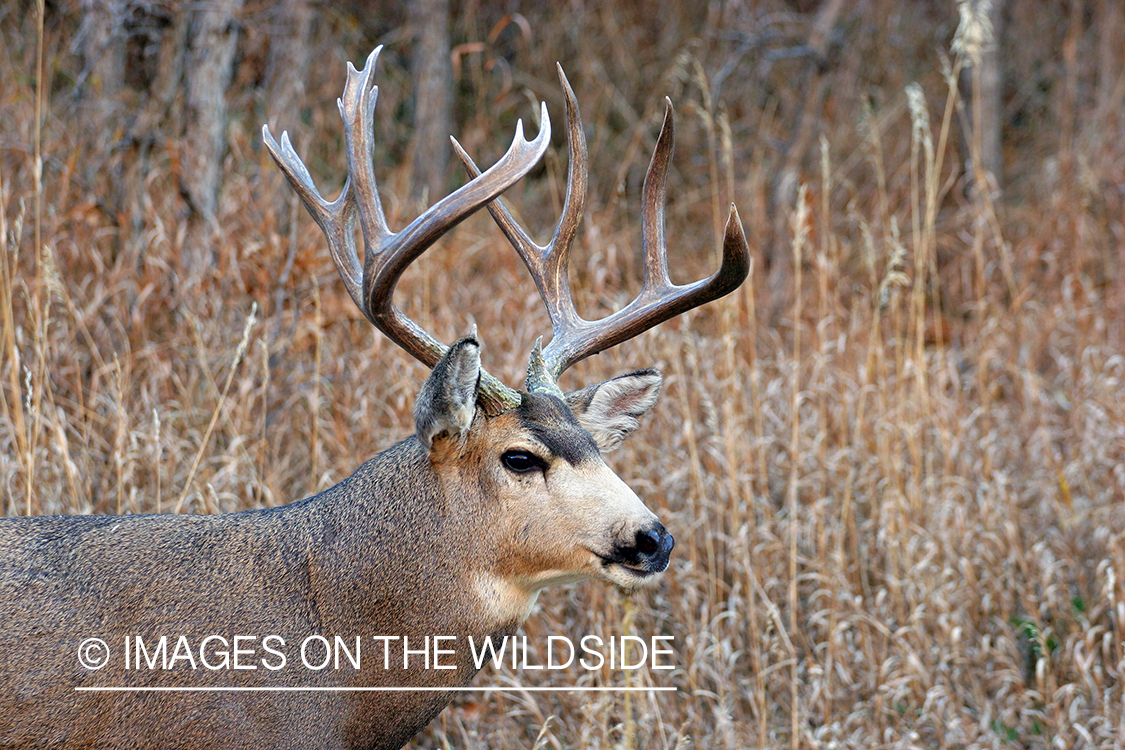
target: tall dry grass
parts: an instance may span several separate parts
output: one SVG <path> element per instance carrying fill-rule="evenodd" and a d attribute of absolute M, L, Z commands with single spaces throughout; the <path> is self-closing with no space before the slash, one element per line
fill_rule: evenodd
<path fill-rule="evenodd" d="M 675 279 L 698 278 L 713 266 L 724 203 L 736 199 L 757 250 L 754 277 L 740 292 L 576 367 L 563 384 L 574 387 L 637 366 L 660 365 L 668 382 L 661 405 L 611 463 L 677 536 L 672 565 L 659 589 L 628 596 L 596 582 L 546 592 L 525 628 L 534 643 L 548 634 L 674 634 L 675 673 L 546 674 L 536 684 L 673 684 L 679 693 L 642 695 L 508 694 L 458 700 L 412 745 L 420 748 L 1114 747 L 1125 712 L 1125 385 L 1121 260 L 1125 164 L 1122 69 L 1079 54 L 1057 57 L 1051 44 L 1099 42 L 1082 17 L 1014 14 L 1012 31 L 1040 41 L 1012 49 L 1010 65 L 1031 79 L 1012 96 L 1006 194 L 968 193 L 956 126 L 971 115 L 949 85 L 957 59 L 945 60 L 954 12 L 878 0 L 846 15 L 815 152 L 808 155 L 783 237 L 771 230 L 771 174 L 801 104 L 801 65 L 788 57 L 808 20 L 769 3 L 714 5 L 702 20 L 686 2 L 656 20 L 626 2 L 548 9 L 530 17 L 534 38 L 489 33 L 498 19 L 480 7 L 458 19 L 461 50 L 462 141 L 480 161 L 494 160 L 537 97 L 562 116 L 550 65 L 561 59 L 575 85 L 590 138 L 593 190 L 572 270 L 579 306 L 589 317 L 617 308 L 638 290 L 638 189 L 666 93 L 677 103 L 679 146 L 668 206 Z M 126 133 L 130 101 L 94 118 L 73 91 L 72 17 L 48 18 L 40 48 L 33 14 L 9 7 L 0 17 L 0 124 L 0 502 L 5 513 L 219 512 L 284 503 L 327 487 L 410 430 L 410 408 L 425 371 L 375 334 L 348 302 L 312 222 L 299 213 L 257 138 L 264 98 L 251 69 L 268 36 L 268 8 L 247 10 L 247 72 L 234 87 L 216 269 L 185 295 L 175 274 L 183 227 L 174 143 L 158 140 L 142 175 Z M 516 384 L 532 340 L 547 328 L 534 289 L 487 215 L 467 222 L 408 273 L 398 295 L 407 312 L 448 340 L 477 321 L 489 370 Z M 314 43 L 306 109 L 270 127 L 289 129 L 322 185 L 342 184 L 341 139 L 334 108 L 344 64 L 400 30 L 368 27 L 345 11 L 324 11 Z M 381 65 L 378 170 L 394 227 L 418 210 L 392 197 L 409 195 L 408 82 L 392 48 Z M 545 235 L 561 204 L 566 154 L 558 152 L 508 196 L 526 223 Z M 479 676 L 493 685 L 540 679 L 506 672 Z M 42 191 L 36 190 L 34 143 L 42 137 Z M 35 120 L 38 81 L 44 82 L 42 127 Z"/>

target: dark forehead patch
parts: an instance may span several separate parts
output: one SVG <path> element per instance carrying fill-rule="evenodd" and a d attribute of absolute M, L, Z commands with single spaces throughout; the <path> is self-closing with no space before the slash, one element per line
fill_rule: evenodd
<path fill-rule="evenodd" d="M 523 401 L 516 411 L 522 426 L 555 455 L 574 465 L 600 456 L 597 446 L 591 435 L 581 426 L 568 406 L 557 397 L 538 394 L 523 394 Z"/>

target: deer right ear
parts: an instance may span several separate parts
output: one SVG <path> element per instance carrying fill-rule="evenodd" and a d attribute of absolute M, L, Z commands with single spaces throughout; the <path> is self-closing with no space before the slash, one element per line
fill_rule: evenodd
<path fill-rule="evenodd" d="M 417 437 L 427 450 L 431 449 L 434 439 L 442 435 L 457 438 L 469 429 L 473 420 L 481 370 L 480 359 L 480 345 L 474 336 L 467 336 L 454 343 L 433 369 L 418 395 L 414 410 Z"/>
<path fill-rule="evenodd" d="M 657 370 L 647 369 L 628 373 L 580 390 L 566 394 L 566 403 L 570 407 L 581 426 L 589 432 L 603 453 L 616 449 L 627 436 L 639 426 L 639 418 L 649 411 L 657 401 L 662 383 L 662 376 Z"/>

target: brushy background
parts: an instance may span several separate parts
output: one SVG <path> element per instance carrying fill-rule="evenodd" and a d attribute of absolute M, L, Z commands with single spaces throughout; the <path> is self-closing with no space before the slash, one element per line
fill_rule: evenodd
<path fill-rule="evenodd" d="M 575 367 L 563 384 L 572 388 L 633 367 L 659 365 L 668 379 L 661 404 L 610 463 L 660 516 L 678 539 L 670 570 L 657 590 L 627 597 L 600 582 L 547 591 L 525 628 L 534 643 L 551 634 L 674 634 L 679 668 L 673 673 L 482 674 L 489 683 L 675 684 L 678 694 L 508 694 L 458 699 L 411 748 L 1114 747 L 1125 715 L 1125 358 L 1123 232 L 1125 217 L 1125 93 L 1119 7 L 1112 1 L 1010 2 L 1004 39 L 1004 190 L 971 189 L 962 124 L 971 114 L 948 84 L 957 12 L 950 2 L 863 0 L 842 11 L 827 62 L 800 53 L 816 11 L 811 2 L 607 3 L 468 5 L 456 11 L 458 136 L 479 162 L 492 163 L 541 98 L 551 107 L 557 147 L 507 198 L 538 237 L 547 237 L 561 203 L 566 159 L 555 60 L 566 65 L 591 139 L 591 197 L 572 262 L 577 301 L 588 318 L 616 309 L 639 290 L 639 186 L 667 95 L 677 104 L 678 148 L 669 190 L 669 248 L 680 283 L 711 272 L 728 201 L 737 202 L 755 253 L 754 277 L 739 292 Z M 83 88 L 74 44 L 80 9 L 48 6 L 42 47 L 43 123 L 36 128 L 37 11 L 26 1 L 0 3 L 0 384 L 0 507 L 4 513 L 222 512 L 285 503 L 332 485 L 381 448 L 410 434 L 412 401 L 426 371 L 371 330 L 347 298 L 319 234 L 260 144 L 260 123 L 288 130 L 327 195 L 345 178 L 337 108 L 346 59 L 360 62 L 378 42 L 389 43 L 381 61 L 376 166 L 393 228 L 417 215 L 410 194 L 411 127 L 405 17 L 391 5 L 317 4 L 301 103 L 272 116 L 262 76 L 274 22 L 270 2 L 245 5 L 230 105 L 215 267 L 191 285 L 178 272 L 185 225 L 177 139 L 158 133 L 144 145 L 126 137 L 139 93 L 100 103 Z M 532 341 L 548 329 L 532 284 L 486 213 L 469 220 L 412 268 L 398 290 L 400 305 L 447 341 L 477 322 L 490 370 L 516 385 Z M 799 122 L 814 132 L 788 192 L 775 183 Z M 810 83 L 824 80 L 823 97 L 804 116 Z M 35 189 L 36 138 L 43 153 L 41 193 Z"/>

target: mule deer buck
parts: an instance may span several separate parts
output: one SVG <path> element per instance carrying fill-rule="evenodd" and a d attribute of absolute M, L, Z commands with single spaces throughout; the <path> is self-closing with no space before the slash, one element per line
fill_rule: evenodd
<path fill-rule="evenodd" d="M 432 369 L 415 402 L 415 434 L 372 458 L 339 484 L 313 497 L 280 507 L 221 515 L 153 515 L 8 518 L 0 523 L 0 748 L 401 748 L 477 672 L 464 640 L 512 634 L 527 616 L 541 588 L 596 577 L 629 589 L 652 582 L 667 566 L 674 539 L 601 457 L 625 438 L 656 401 L 662 378 L 654 369 L 633 372 L 567 394 L 556 381 L 571 364 L 736 288 L 748 274 L 748 247 L 736 212 L 728 220 L 721 269 L 706 280 L 678 287 L 668 279 L 662 208 L 673 139 L 670 105 L 648 173 L 643 194 L 644 289 L 636 300 L 603 320 L 589 323 L 577 314 L 568 289 L 568 258 L 585 199 L 588 160 L 575 97 L 561 70 L 571 157 L 564 210 L 549 246 L 539 247 L 518 227 L 496 196 L 525 175 L 546 151 L 551 132 L 544 103 L 539 135 L 526 141 L 518 124 L 513 144 L 495 166 L 481 173 L 458 146 L 472 179 L 396 234 L 388 228 L 372 171 L 375 49 L 360 72 L 350 65 L 341 107 L 350 177 L 335 202 L 323 199 L 284 133 L 279 144 L 264 127 L 265 144 L 325 234 L 346 289 L 372 324 Z M 524 391 L 508 388 L 481 369 L 479 340 L 471 333 L 445 348 L 392 304 L 392 293 L 403 270 L 451 227 L 486 205 L 529 268 L 552 320 L 553 338 L 532 350 Z M 357 635 L 370 650 L 372 637 L 382 637 L 380 657 L 323 669 L 296 668 L 295 644 L 313 641 L 315 651 L 339 636 L 350 650 Z M 443 665 L 407 651 L 436 636 L 447 637 Z M 366 245 L 361 266 L 354 243 L 357 220 Z M 92 637 L 102 638 L 109 650 L 89 652 Z M 77 656 L 105 664 L 98 670 L 86 669 Z"/>

